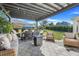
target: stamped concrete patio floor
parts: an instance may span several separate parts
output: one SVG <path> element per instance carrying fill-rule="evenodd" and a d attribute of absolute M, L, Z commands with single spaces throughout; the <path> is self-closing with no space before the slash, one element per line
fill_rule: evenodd
<path fill-rule="evenodd" d="M 24 41 L 20 41 L 19 46 L 19 50 L 18 55 L 21 56 L 79 56 L 79 49 L 78 48 L 70 47 L 64 47 L 63 45 L 63 41 L 62 40 L 58 41 L 55 42 L 55 43 L 43 40 L 43 42 L 42 46 L 37 46 L 36 48 L 33 44 L 32 46 L 32 41 L 31 40 L 28 40 Z"/>

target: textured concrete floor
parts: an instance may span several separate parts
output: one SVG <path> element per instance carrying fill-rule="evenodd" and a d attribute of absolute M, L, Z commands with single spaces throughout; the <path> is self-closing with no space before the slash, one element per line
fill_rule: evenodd
<path fill-rule="evenodd" d="M 35 46 L 33 45 L 31 40 L 26 40 L 28 41 L 20 41 L 19 46 L 19 50 L 18 55 L 21 56 L 43 56 L 43 54 L 41 52 L 40 47 L 42 46 Z"/>
<path fill-rule="evenodd" d="M 43 41 L 43 44 L 41 48 L 42 53 L 46 56 L 79 56 L 79 48 L 69 47 L 63 45 L 63 40 L 59 41 L 57 41 L 54 43 L 47 41 Z"/>
<path fill-rule="evenodd" d="M 62 40 L 60 41 L 56 41 L 55 43 L 43 40 L 43 42 L 42 46 L 38 46 L 36 47 L 33 45 L 31 40 L 27 40 L 25 41 L 20 41 L 19 46 L 19 51 L 18 55 L 21 56 L 45 56 L 43 55 L 48 56 L 79 56 L 79 49 L 78 48 L 70 47 L 64 47 L 63 45 L 63 41 Z"/>

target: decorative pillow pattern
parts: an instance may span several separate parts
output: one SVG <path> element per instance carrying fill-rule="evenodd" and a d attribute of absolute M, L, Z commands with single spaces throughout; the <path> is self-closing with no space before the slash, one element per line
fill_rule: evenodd
<path fill-rule="evenodd" d="M 6 35 L 10 42 L 12 41 L 12 35 L 10 34 L 6 34 Z"/>
<path fill-rule="evenodd" d="M 73 33 L 65 33 L 65 37 L 72 39 L 74 39 L 75 38 Z"/>
<path fill-rule="evenodd" d="M 11 32 L 12 40 L 17 40 L 18 38 L 16 34 L 12 33 Z"/>
<path fill-rule="evenodd" d="M 0 50 L 6 49 L 10 49 L 11 48 L 9 39 L 5 36 L 3 37 L 1 37 L 0 40 Z"/>

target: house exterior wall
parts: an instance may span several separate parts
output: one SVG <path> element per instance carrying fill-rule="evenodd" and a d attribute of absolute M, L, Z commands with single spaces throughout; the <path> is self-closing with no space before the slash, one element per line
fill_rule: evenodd
<path fill-rule="evenodd" d="M 74 34 L 79 33 L 79 16 L 78 18 L 77 16 L 73 22 L 73 32 Z"/>

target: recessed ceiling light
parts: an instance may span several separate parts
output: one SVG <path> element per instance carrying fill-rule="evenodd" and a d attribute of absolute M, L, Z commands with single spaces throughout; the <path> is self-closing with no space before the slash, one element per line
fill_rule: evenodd
<path fill-rule="evenodd" d="M 20 9 L 19 7 L 18 10 Z"/>

